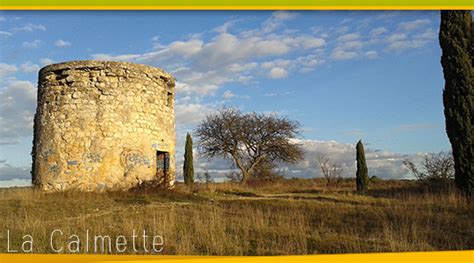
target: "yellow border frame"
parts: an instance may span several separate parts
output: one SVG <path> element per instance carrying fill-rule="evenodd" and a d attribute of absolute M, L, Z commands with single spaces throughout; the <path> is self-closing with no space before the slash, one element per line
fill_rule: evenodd
<path fill-rule="evenodd" d="M 445 263 L 449 262 L 464 263 L 474 263 L 474 250 L 468 250 L 466 251 L 405 252 L 393 253 L 375 253 L 353 254 L 334 254 L 287 256 L 168 256 L 164 255 L 160 256 L 141 255 L 102 255 L 78 254 L 0 254 L 0 262 L 4 263 L 9 262 L 19 263 L 24 262 L 46 263 L 65 262 L 71 263 L 80 262 L 111 262 L 144 263 L 251 263 L 281 263 L 285 262 L 298 263 L 338 263 L 342 262 L 349 263 L 397 263 L 401 262 L 406 263 Z"/>
<path fill-rule="evenodd" d="M 378 6 L 340 6 L 336 5 L 332 6 L 274 6 L 270 5 L 254 6 L 225 5 L 221 6 L 132 6 L 110 6 L 106 5 L 102 6 L 67 6 L 69 5 L 61 6 L 0 6 L 0 10 L 470 10 L 474 9 L 474 5 L 470 6 L 389 6 L 382 5 Z"/>
<path fill-rule="evenodd" d="M 243 262 L 258 263 L 281 262 L 312 263 L 335 263 L 340 262 L 363 263 L 396 262 L 411 263 L 428 262 L 432 263 L 443 262 L 459 262 L 474 263 L 474 250 L 466 251 L 420 252 L 382 253 L 352 254 L 318 255 L 286 256 L 237 257 L 182 256 L 161 256 L 101 255 L 79 254 L 74 255 L 66 254 L 53 254 L 49 255 L 39 254 L 0 254 L 0 263 L 9 262 L 34 262 L 38 263 L 47 262 L 123 262 L 134 263 L 159 262 L 188 263 L 197 261 L 203 263 L 207 262 L 220 263 L 238 263 Z M 461 6 L 386 6 L 382 5 L 366 6 L 319 6 L 315 5 L 305 6 L 280 6 L 276 5 L 248 6 L 231 5 L 199 6 L 112 6 L 86 6 L 76 5 L 40 6 L 4 6 L 0 5 L 0 10 L 474 10 L 474 0 L 473 5 Z"/>

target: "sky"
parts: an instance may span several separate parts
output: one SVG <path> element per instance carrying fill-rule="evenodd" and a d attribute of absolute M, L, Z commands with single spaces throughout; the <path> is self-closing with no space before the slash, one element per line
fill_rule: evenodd
<path fill-rule="evenodd" d="M 316 157 L 322 153 L 344 168 L 344 176 L 353 177 L 355 173 L 355 145 L 360 138 L 365 144 L 369 174 L 384 178 L 411 178 L 402 163 L 406 158 L 417 162 L 427 153 L 450 150 L 450 146 L 445 132 L 442 102 L 443 77 L 440 62 L 441 51 L 438 43 L 439 11 L 162 11 L 0 11 L 0 186 L 29 185 L 30 179 L 33 116 L 36 105 L 36 89 L 38 72 L 41 67 L 56 62 L 90 59 L 127 61 L 155 66 L 165 69 L 176 77 L 177 167 L 179 177 L 186 132 L 191 132 L 206 116 L 225 106 L 237 107 L 245 112 L 252 111 L 283 115 L 301 123 L 301 133 L 297 141 L 305 150 L 305 160 L 295 165 L 280 164 L 279 169 L 285 176 L 306 178 L 321 176 Z M 201 158 L 195 153 L 197 173 L 207 171 L 217 179 L 232 171 L 231 163 L 222 159 L 209 160 Z"/>

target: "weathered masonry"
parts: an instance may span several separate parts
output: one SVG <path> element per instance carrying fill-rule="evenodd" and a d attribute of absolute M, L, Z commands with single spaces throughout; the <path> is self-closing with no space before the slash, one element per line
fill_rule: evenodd
<path fill-rule="evenodd" d="M 88 61 L 73 61 L 46 66 L 39 71 L 38 102 L 34 124 L 32 181 L 35 186 L 47 191 L 74 189 L 89 191 L 97 191 L 109 189 L 127 189 L 143 182 L 153 180 L 166 187 L 171 187 L 175 180 L 175 117 L 174 113 L 175 81 L 174 77 L 159 68 L 144 65 L 122 62 Z"/>

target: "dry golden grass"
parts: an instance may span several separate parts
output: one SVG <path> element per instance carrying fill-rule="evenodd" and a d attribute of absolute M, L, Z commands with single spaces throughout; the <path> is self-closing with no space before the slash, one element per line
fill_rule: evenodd
<path fill-rule="evenodd" d="M 0 251 L 6 251 L 6 230 L 10 229 L 12 246 L 19 248 L 23 235 L 28 234 L 34 236 L 34 253 L 52 253 L 49 244 L 50 232 L 55 229 L 62 229 L 64 237 L 55 239 L 55 245 L 64 245 L 69 235 L 76 234 L 83 238 L 87 229 L 92 234 L 108 235 L 114 238 L 119 235 L 130 236 L 133 229 L 140 231 L 146 230 L 149 235 L 161 235 L 164 240 L 164 254 L 195 255 L 262 255 L 404 251 L 453 250 L 474 249 L 474 206 L 453 193 L 432 193 L 421 191 L 411 181 L 378 181 L 372 185 L 372 190 L 366 195 L 358 195 L 353 192 L 353 180 L 345 180 L 337 188 L 327 189 L 320 179 L 302 180 L 294 179 L 255 184 L 245 187 L 231 183 L 196 184 L 192 189 L 179 185 L 172 191 L 149 189 L 127 192 L 93 193 L 70 192 L 45 194 L 28 188 L 0 190 Z M 127 253 L 137 253 L 128 248 Z M 143 241 L 138 240 L 139 247 Z M 142 249 L 139 254 L 146 253 Z"/>

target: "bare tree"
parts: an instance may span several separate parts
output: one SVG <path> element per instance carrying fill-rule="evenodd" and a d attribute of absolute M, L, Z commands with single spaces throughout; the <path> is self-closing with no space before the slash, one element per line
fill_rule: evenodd
<path fill-rule="evenodd" d="M 213 180 L 212 177 L 208 171 L 206 170 L 204 173 L 204 178 L 206 183 L 211 183 L 215 181 Z"/>
<path fill-rule="evenodd" d="M 332 162 L 331 162 L 329 158 L 323 154 L 322 154 L 318 156 L 318 161 L 321 171 L 327 182 L 327 187 L 337 186 L 341 180 L 342 179 L 342 175 L 343 169 L 339 164 Z"/>
<path fill-rule="evenodd" d="M 282 174 L 276 170 L 277 166 L 276 164 L 265 159 L 260 162 L 255 169 L 255 172 L 253 177 L 251 178 L 257 181 L 274 181 L 283 178 Z"/>
<path fill-rule="evenodd" d="M 224 176 L 231 182 L 240 182 L 242 180 L 242 176 L 241 173 L 239 173 L 235 171 L 232 171 Z"/>
<path fill-rule="evenodd" d="M 441 182 L 449 182 L 449 180 L 454 179 L 454 162 L 453 157 L 451 152 L 440 152 L 426 155 L 425 156 L 421 164 L 421 171 L 411 160 L 405 160 L 403 163 L 412 174 L 420 181 L 424 183 L 429 183 L 434 181 Z"/>
<path fill-rule="evenodd" d="M 197 173 L 196 176 L 197 181 L 202 182 L 200 183 L 204 182 L 204 179 L 202 175 L 200 174 L 202 173 Z"/>
<path fill-rule="evenodd" d="M 259 164 L 265 160 L 273 163 L 280 162 L 295 163 L 303 158 L 303 152 L 301 146 L 292 142 L 291 139 L 295 138 L 298 133 L 299 123 L 280 116 L 265 114 L 253 113 L 243 113 L 237 109 L 233 108 L 223 108 L 217 113 L 212 115 L 208 115 L 204 121 L 198 126 L 195 133 L 199 139 L 198 144 L 198 148 L 201 154 L 208 158 L 221 157 L 233 160 L 234 164 L 239 168 L 242 174 L 241 183 L 245 184 L 252 175 Z"/>

